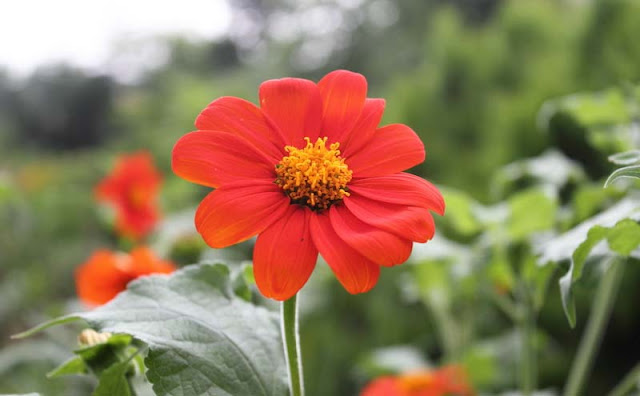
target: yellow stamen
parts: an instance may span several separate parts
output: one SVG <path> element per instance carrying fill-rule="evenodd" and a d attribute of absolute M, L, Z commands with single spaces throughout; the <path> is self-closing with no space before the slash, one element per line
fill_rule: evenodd
<path fill-rule="evenodd" d="M 301 149 L 291 146 L 286 146 L 285 150 L 289 155 L 285 156 L 276 166 L 276 178 L 275 183 L 281 187 L 294 203 L 304 204 L 315 210 L 326 209 L 349 194 L 347 186 L 352 177 L 352 172 L 348 167 L 344 159 L 340 156 L 339 143 L 333 143 L 327 148 L 327 137 L 319 138 L 312 144 L 309 138 L 305 137 L 307 144 Z"/>

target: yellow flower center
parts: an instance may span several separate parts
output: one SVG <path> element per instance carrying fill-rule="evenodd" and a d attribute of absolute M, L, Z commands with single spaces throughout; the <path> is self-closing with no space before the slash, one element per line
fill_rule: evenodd
<path fill-rule="evenodd" d="M 345 159 L 340 156 L 339 143 L 333 143 L 327 148 L 326 143 L 327 137 L 319 138 L 312 144 L 309 138 L 305 137 L 307 144 L 301 149 L 291 146 L 286 146 L 285 151 L 290 154 L 286 156 L 276 165 L 276 178 L 275 183 L 291 198 L 292 202 L 306 205 L 315 210 L 321 210 L 326 209 L 344 197 L 350 195 L 346 187 L 352 177 L 352 172 L 345 163 Z"/>

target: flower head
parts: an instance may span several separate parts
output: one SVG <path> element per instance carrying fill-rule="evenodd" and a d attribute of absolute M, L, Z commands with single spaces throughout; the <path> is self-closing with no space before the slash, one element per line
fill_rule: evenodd
<path fill-rule="evenodd" d="M 75 272 L 77 294 L 84 303 L 91 306 L 100 305 L 108 302 L 119 293 L 124 290 L 129 282 L 141 276 L 156 273 L 172 273 L 176 267 L 170 262 L 158 259 L 148 247 L 139 247 L 132 250 L 129 254 L 104 250 L 98 250 L 81 266 Z"/>
<path fill-rule="evenodd" d="M 472 389 L 467 383 L 466 376 L 462 368 L 458 366 L 446 366 L 435 371 L 421 371 L 395 376 L 388 376 L 380 377 L 369 383 L 361 393 L 361 396 L 471 396 L 475 394 Z"/>
<path fill-rule="evenodd" d="M 366 292 L 376 284 L 381 267 L 402 264 L 409 257 L 414 241 L 425 242 L 433 237 L 435 229 L 430 210 L 443 215 L 445 204 L 440 193 L 431 183 L 403 171 L 422 162 L 425 157 L 424 146 L 416 134 L 406 125 L 394 124 L 378 128 L 385 105 L 385 100 L 366 98 L 367 82 L 361 74 L 340 70 L 328 74 L 317 84 L 309 80 L 293 78 L 266 81 L 259 88 L 260 107 L 236 97 L 223 97 L 212 102 L 195 120 L 197 131 L 186 134 L 175 144 L 171 165 L 176 174 L 192 182 L 215 188 L 200 204 L 195 220 L 197 230 L 211 247 L 224 248 L 258 235 L 253 255 L 256 284 L 264 296 L 280 300 L 289 299 L 305 284 L 313 270 L 319 253 L 324 258 L 346 290 L 352 293 Z"/>
<path fill-rule="evenodd" d="M 154 227 L 158 219 L 157 197 L 162 178 L 160 174 L 156 169 L 150 154 L 143 151 L 119 157 L 111 174 L 101 181 L 95 190 L 97 200 L 107 202 L 116 209 L 116 229 L 120 235 L 137 240 L 148 234 Z"/>

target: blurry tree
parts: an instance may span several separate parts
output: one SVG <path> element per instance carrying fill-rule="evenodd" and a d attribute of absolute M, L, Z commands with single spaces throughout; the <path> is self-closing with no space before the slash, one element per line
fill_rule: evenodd
<path fill-rule="evenodd" d="M 15 138 L 24 143 L 45 147 L 60 149 L 85 147 L 103 142 L 108 134 L 114 132 L 109 127 L 114 88 L 112 80 L 108 77 L 100 76 L 88 76 L 83 72 L 67 66 L 51 66 L 37 71 L 16 89 L 9 99 L 9 112 L 10 120 L 15 132 Z"/>

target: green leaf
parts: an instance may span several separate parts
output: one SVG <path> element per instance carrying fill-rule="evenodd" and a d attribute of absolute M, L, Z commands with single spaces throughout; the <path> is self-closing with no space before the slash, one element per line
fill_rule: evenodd
<path fill-rule="evenodd" d="M 628 218 L 638 221 L 640 218 L 640 198 L 626 198 L 620 201 L 603 212 L 586 220 L 570 230 L 554 238 L 549 242 L 538 247 L 537 252 L 539 256 L 538 264 L 543 265 L 550 262 L 556 263 L 571 260 L 574 252 L 587 238 L 587 234 L 592 227 L 598 225 L 605 227 L 611 227 L 621 220 Z"/>
<path fill-rule="evenodd" d="M 538 265 L 544 265 L 550 262 L 559 262 L 570 260 L 571 264 L 566 274 L 560 278 L 559 282 L 563 307 L 571 327 L 575 326 L 576 318 L 573 288 L 581 280 L 586 265 L 592 262 L 598 263 L 602 260 L 587 260 L 592 253 L 595 246 L 605 239 L 608 241 L 608 246 L 604 246 L 597 252 L 600 257 L 610 257 L 616 254 L 627 256 L 640 244 L 639 227 L 635 222 L 640 219 L 640 204 L 637 199 L 626 198 L 604 212 L 580 224 L 566 233 L 556 238 L 541 249 Z"/>
<path fill-rule="evenodd" d="M 114 334 L 109 337 L 106 342 L 81 348 L 74 351 L 75 354 L 82 358 L 86 365 L 90 368 L 92 372 L 99 376 L 106 370 L 123 360 L 127 355 L 127 351 L 132 340 L 131 336 L 127 334 Z"/>
<path fill-rule="evenodd" d="M 147 376 L 158 396 L 243 395 L 259 396 L 266 395 L 280 396 L 287 393 L 287 375 L 280 333 L 278 315 L 248 302 L 234 294 L 229 268 L 223 264 L 188 266 L 170 275 L 152 275 L 131 282 L 126 290 L 109 303 L 92 311 L 59 318 L 18 335 L 24 337 L 51 326 L 81 318 L 100 331 L 129 334 L 148 345 L 149 349 L 145 362 L 148 369 Z"/>
<path fill-rule="evenodd" d="M 629 256 L 633 250 L 637 248 L 640 243 L 640 225 L 636 222 L 629 219 L 625 219 L 616 224 L 609 232 L 607 236 L 609 247 L 615 252 L 622 256 Z"/>
<path fill-rule="evenodd" d="M 55 378 L 68 375 L 73 375 L 84 374 L 88 373 L 88 369 L 83 359 L 79 356 L 75 356 L 60 365 L 56 368 L 46 374 L 47 378 Z"/>
<path fill-rule="evenodd" d="M 589 230 L 587 238 L 574 252 L 572 262 L 568 272 L 560 279 L 561 295 L 564 309 L 571 326 L 574 327 L 576 322 L 574 301 L 573 294 L 573 287 L 579 281 L 582 276 L 584 267 L 590 254 L 595 246 L 605 238 L 612 252 L 622 256 L 629 256 L 640 244 L 640 226 L 634 220 L 628 219 L 623 219 L 614 226 L 610 228 L 599 226 L 595 226 Z"/>
<path fill-rule="evenodd" d="M 104 371 L 100 376 L 98 385 L 92 395 L 93 396 L 112 396 L 116 395 L 121 396 L 131 396 L 131 388 L 127 379 L 127 372 L 130 368 L 130 360 L 127 360 L 113 365 Z"/>
<path fill-rule="evenodd" d="M 551 197 L 542 190 L 533 188 L 516 194 L 507 201 L 511 210 L 511 215 L 508 220 L 507 225 L 507 229 L 510 236 L 515 240 L 521 240 L 530 236 L 532 233 L 547 230 L 553 227 L 555 219 L 555 213 L 557 208 L 557 204 L 555 198 Z"/>
<path fill-rule="evenodd" d="M 459 191 L 447 188 L 441 190 L 447 206 L 447 215 L 442 218 L 442 220 L 446 226 L 452 229 L 456 232 L 464 236 L 471 236 L 477 234 L 482 228 L 481 224 L 474 214 L 474 208 L 480 204 L 464 193 Z"/>
<path fill-rule="evenodd" d="M 629 166 L 618 169 L 611 174 L 606 181 L 604 185 L 605 188 L 618 179 L 626 177 L 636 178 L 640 178 L 640 165 L 632 165 L 634 166 Z"/>
<path fill-rule="evenodd" d="M 610 161 L 618 165 L 631 165 L 635 164 L 640 163 L 640 150 L 631 150 L 629 151 L 623 152 L 612 155 L 608 157 L 609 161 Z"/>

